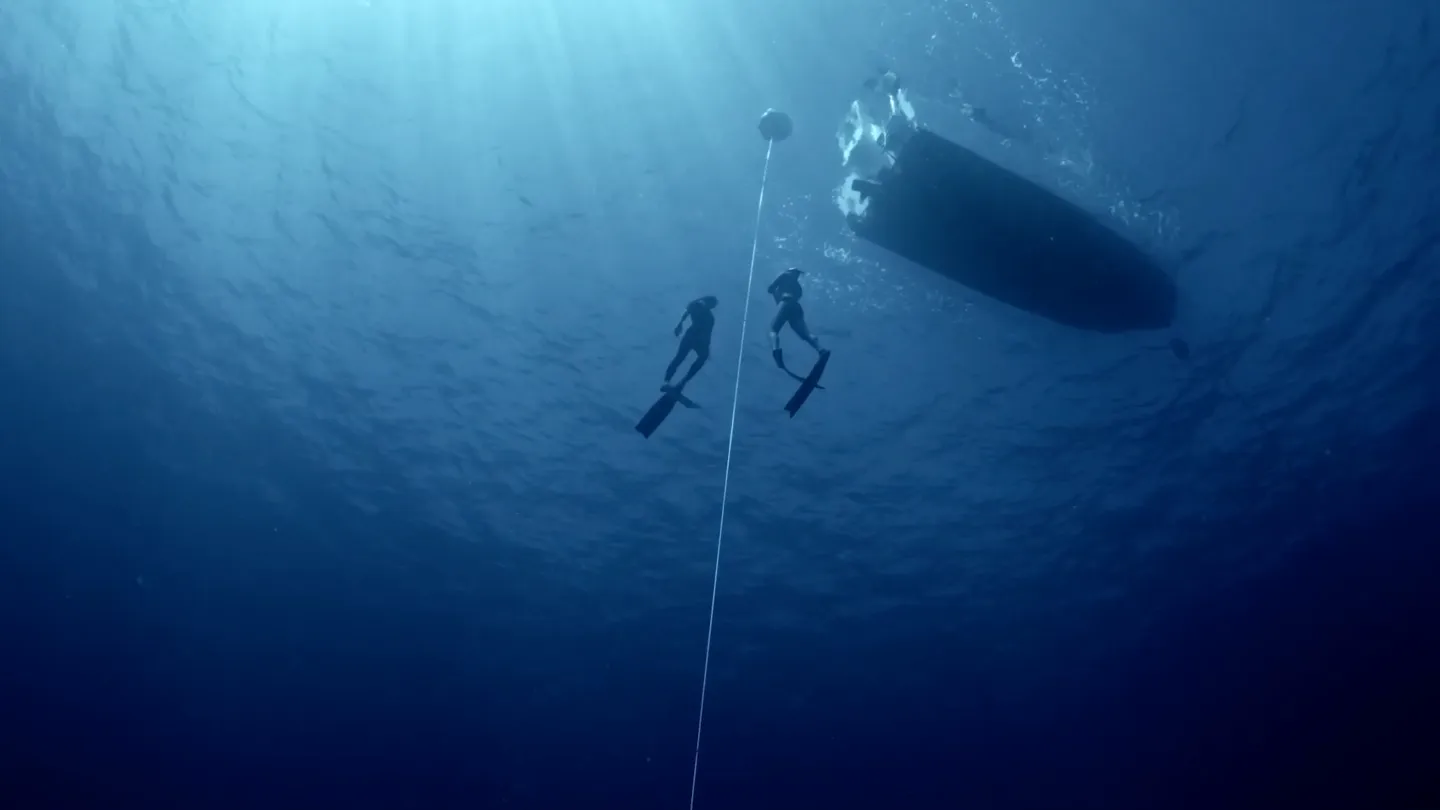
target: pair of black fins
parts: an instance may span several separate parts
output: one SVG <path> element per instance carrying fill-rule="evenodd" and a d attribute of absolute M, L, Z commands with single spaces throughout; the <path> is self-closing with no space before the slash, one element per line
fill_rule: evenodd
<path fill-rule="evenodd" d="M 651 407 L 637 424 L 635 430 L 648 439 L 669 415 L 677 404 L 682 404 L 689 408 L 698 408 L 696 404 L 684 396 L 679 390 L 672 389 L 665 392 Z M 785 409 L 792 419 L 808 398 L 811 393 L 819 387 L 819 382 L 828 363 L 830 353 L 826 352 L 821 354 L 808 374 L 802 379 L 799 387 L 786 404 Z"/>

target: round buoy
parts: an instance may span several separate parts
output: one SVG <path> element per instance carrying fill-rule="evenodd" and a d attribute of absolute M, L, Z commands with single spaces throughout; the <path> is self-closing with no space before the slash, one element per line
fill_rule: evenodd
<path fill-rule="evenodd" d="M 791 135 L 793 130 L 793 123 L 788 114 L 772 109 L 767 110 L 761 117 L 758 128 L 762 137 L 770 141 L 783 141 Z"/>

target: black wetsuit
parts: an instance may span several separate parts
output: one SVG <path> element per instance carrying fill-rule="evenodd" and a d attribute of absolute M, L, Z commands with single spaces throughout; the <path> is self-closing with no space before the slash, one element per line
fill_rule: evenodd
<path fill-rule="evenodd" d="M 715 321 L 712 311 L 700 298 L 687 304 L 686 313 L 690 319 L 690 325 L 682 337 L 676 355 L 667 368 L 665 377 L 666 385 L 691 351 L 696 354 L 696 359 L 680 382 L 674 388 L 681 388 L 693 378 L 708 359 L 710 351 L 710 344 Z"/>
<path fill-rule="evenodd" d="M 804 312 L 799 300 L 803 293 L 800 283 L 793 274 L 786 273 L 777 278 L 767 289 L 779 306 L 771 323 L 770 330 L 772 336 L 778 340 L 778 333 L 787 324 L 805 341 L 814 345 L 814 339 L 808 329 L 804 316 Z"/>
<path fill-rule="evenodd" d="M 772 352 L 778 365 L 784 367 L 779 345 L 779 331 L 788 324 L 799 337 L 818 351 L 823 351 L 818 342 L 810 332 L 806 323 L 803 309 L 799 300 L 802 295 L 802 289 L 797 276 L 788 272 L 782 274 L 774 280 L 767 290 L 778 304 L 777 311 L 770 325 L 770 333 L 772 341 Z"/>

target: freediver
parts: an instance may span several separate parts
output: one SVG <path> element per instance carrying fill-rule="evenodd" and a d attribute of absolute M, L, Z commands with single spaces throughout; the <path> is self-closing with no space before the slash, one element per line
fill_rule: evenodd
<path fill-rule="evenodd" d="M 719 301 L 713 296 L 705 296 L 689 302 L 674 330 L 674 336 L 681 336 L 687 316 L 691 324 L 684 333 L 675 356 L 667 368 L 661 390 L 678 393 L 698 372 L 708 360 L 715 319 L 713 312 Z M 693 350 L 697 358 L 677 385 L 671 385 L 670 381 L 678 368 Z"/>
<path fill-rule="evenodd" d="M 767 292 L 772 295 L 778 306 L 776 313 L 770 325 L 770 335 L 772 346 L 772 355 L 778 367 L 794 376 L 785 366 L 779 342 L 779 331 L 788 324 L 799 337 L 814 348 L 822 358 L 829 355 L 829 350 L 822 348 L 818 340 L 811 334 L 805 321 L 803 309 L 799 300 L 803 293 L 799 280 L 802 271 L 797 267 L 791 267 L 780 274 L 767 288 Z"/>

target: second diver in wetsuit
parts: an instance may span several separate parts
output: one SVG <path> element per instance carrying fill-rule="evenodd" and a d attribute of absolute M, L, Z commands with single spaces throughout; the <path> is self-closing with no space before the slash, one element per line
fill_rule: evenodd
<path fill-rule="evenodd" d="M 786 270 L 771 283 L 767 289 L 779 306 L 770 326 L 770 335 L 772 346 L 772 355 L 778 367 L 789 372 L 784 364 L 782 351 L 779 344 L 779 331 L 788 324 L 799 337 L 814 348 L 821 355 L 828 355 L 829 351 L 821 347 L 817 339 L 811 334 L 805 321 L 803 309 L 799 300 L 802 294 L 799 278 L 802 272 L 799 268 L 792 267 Z"/>
<path fill-rule="evenodd" d="M 695 376 L 708 359 L 715 320 L 712 310 L 717 306 L 718 300 L 713 296 L 705 296 L 689 303 L 679 322 L 674 329 L 674 335 L 680 336 L 687 316 L 690 320 L 690 326 L 684 333 L 675 356 L 667 368 L 665 375 L 665 384 L 661 387 L 663 391 L 678 392 Z M 697 358 L 677 385 L 671 385 L 670 380 L 692 350 Z"/>

